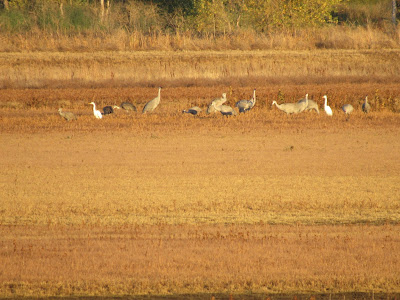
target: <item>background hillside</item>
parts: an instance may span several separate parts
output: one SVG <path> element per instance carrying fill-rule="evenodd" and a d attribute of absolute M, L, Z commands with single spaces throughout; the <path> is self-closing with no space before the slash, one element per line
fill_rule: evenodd
<path fill-rule="evenodd" d="M 149 1 L 109 0 L 34 0 L 2 0 L 0 4 L 0 51 L 48 50 L 57 51 L 132 50 L 218 50 L 237 49 L 242 50 L 265 49 L 313 49 L 318 48 L 345 49 L 396 48 L 400 45 L 397 28 L 397 3 L 393 0 L 305 0 L 298 1 L 256 0 L 206 0 L 174 1 L 158 0 Z"/>

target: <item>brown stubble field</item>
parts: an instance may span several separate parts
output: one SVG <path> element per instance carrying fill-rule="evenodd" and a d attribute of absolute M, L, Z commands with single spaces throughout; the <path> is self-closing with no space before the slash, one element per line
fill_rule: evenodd
<path fill-rule="evenodd" d="M 192 87 L 182 78 L 160 81 L 163 86 L 161 104 L 153 114 L 119 112 L 102 120 L 95 120 L 88 104 L 93 99 L 101 106 L 131 100 L 139 109 L 157 94 L 156 84 L 127 86 L 125 81 L 99 86 L 99 79 L 92 85 L 57 80 L 58 87 L 27 88 L 17 79 L 8 82 L 9 87 L 0 90 L 0 187 L 2 203 L 0 210 L 0 296 L 28 296 L 197 295 L 204 298 L 231 294 L 273 298 L 279 293 L 316 295 L 348 292 L 383 293 L 385 299 L 400 292 L 400 194 L 399 133 L 400 118 L 396 110 L 398 84 L 384 75 L 372 82 L 363 75 L 344 74 L 326 83 L 313 76 L 300 83 L 297 75 L 287 77 L 283 84 L 261 77 L 232 79 L 216 78 L 216 85 L 203 76 Z M 249 113 L 235 117 L 182 115 L 181 110 L 196 104 L 204 108 L 210 100 L 227 91 L 230 106 L 238 99 L 249 98 L 253 88 L 257 88 L 257 105 Z M 307 92 L 321 104 L 323 95 L 328 93 L 334 112 L 333 118 L 311 112 L 289 117 L 269 106 L 274 99 L 289 101 L 302 97 Z M 356 107 L 355 113 L 348 119 L 338 110 L 345 98 Z M 76 122 L 65 122 L 57 113 L 58 106 L 78 114 Z M 367 93 L 375 110 L 367 116 L 360 112 L 361 102 Z"/>

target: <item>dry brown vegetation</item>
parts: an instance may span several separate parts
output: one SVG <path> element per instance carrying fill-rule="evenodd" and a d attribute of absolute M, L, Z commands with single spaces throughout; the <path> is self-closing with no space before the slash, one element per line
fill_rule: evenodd
<path fill-rule="evenodd" d="M 399 36 L 400 30 L 395 30 L 391 27 L 382 29 L 369 25 L 356 27 L 348 26 L 339 26 L 286 31 L 270 32 L 266 35 L 258 33 L 252 30 L 244 30 L 231 34 L 215 36 L 211 33 L 200 37 L 190 32 L 176 33 L 162 33 L 158 31 L 150 34 L 139 32 L 128 32 L 124 29 L 116 30 L 112 33 L 104 32 L 90 32 L 67 34 L 58 32 L 50 33 L 34 29 L 26 33 L 0 33 L 0 51 L 8 53 L 19 52 L 32 52 L 36 51 L 43 52 L 59 52 L 126 51 L 206 51 L 213 50 L 217 51 L 238 50 L 242 51 L 261 50 L 293 50 L 334 49 L 364 50 L 373 49 L 377 50 L 384 49 L 399 49 Z"/>
<path fill-rule="evenodd" d="M 84 74 L 72 56 L 64 55 L 65 64 L 57 62 L 61 57 L 42 64 L 43 75 L 37 89 L 20 88 L 33 85 L 32 74 L 40 74 L 35 66 L 30 72 L 27 63 L 36 66 L 35 58 L 46 61 L 40 54 L 32 55 L 34 62 L 27 62 L 28 57 L 21 53 L 20 77 L 16 76 L 6 84 L 15 88 L 0 89 L 0 199 L 0 296 L 143 295 L 203 294 L 204 299 L 219 294 L 256 294 L 259 298 L 280 293 L 334 294 L 340 292 L 383 293 L 382 298 L 398 296 L 400 283 L 400 212 L 399 115 L 396 111 L 398 65 L 396 52 L 386 52 L 392 63 L 377 65 L 373 74 L 356 62 L 384 61 L 385 56 L 374 53 L 352 53 L 355 62 L 346 59 L 346 52 L 282 53 L 282 59 L 274 52 L 275 70 L 282 69 L 282 82 L 265 77 L 237 76 L 244 68 L 232 53 L 197 55 L 209 70 L 203 73 L 184 60 L 186 56 L 138 54 L 153 75 L 160 65 L 177 70 L 184 70 L 198 79 L 192 82 L 182 75 L 157 81 L 136 78 L 133 83 L 96 77 L 102 71 L 95 71 L 92 84 L 88 75 L 80 75 L 79 80 L 59 78 L 54 66 L 66 66 L 69 60 L 76 73 Z M 235 117 L 182 115 L 181 110 L 193 105 L 205 107 L 211 99 L 227 91 L 230 106 L 237 100 L 250 98 L 254 86 L 257 90 L 258 101 L 253 111 Z M 153 114 L 127 113 L 120 111 L 101 120 L 94 119 L 88 102 L 94 99 L 101 106 L 131 100 L 140 108 L 155 96 L 159 82 L 164 86 L 160 105 Z M 288 117 L 271 105 L 272 100 L 289 101 L 303 97 L 306 92 L 321 104 L 322 94 L 327 94 L 334 113 L 333 118 L 311 112 Z M 327 64 L 326 73 L 301 80 L 299 62 L 307 58 L 314 70 Z M 57 114 L 58 106 L 78 114 L 78 121 L 66 122 Z M 370 96 L 373 112 L 367 115 L 360 112 L 360 104 L 366 93 Z M 356 111 L 348 120 L 338 108 L 345 102 L 354 104 Z M 341 62 L 349 67 L 335 79 L 329 79 Z M 249 54 L 247 61 L 256 69 L 257 54 Z M 231 75 L 226 78 L 219 73 L 223 64 Z M 110 68 L 102 57 L 97 70 Z M 127 53 L 113 59 L 128 63 Z M 208 77 L 213 65 L 217 75 Z M 82 62 L 82 70 L 92 64 Z M 115 74 L 126 67 L 121 63 Z"/>
<path fill-rule="evenodd" d="M 53 88 L 90 87 L 122 87 L 165 86 L 180 87 L 222 85 L 236 87 L 240 86 L 277 87 L 282 89 L 288 84 L 302 85 L 307 84 L 320 84 L 325 92 L 331 92 L 326 85 L 333 83 L 368 83 L 375 87 L 379 84 L 398 83 L 400 74 L 398 66 L 400 59 L 400 50 L 353 50 L 267 51 L 228 51 L 220 52 L 214 51 L 156 52 L 94 52 L 74 53 L 54 52 L 0 53 L 0 84 L 2 88 L 38 88 L 49 87 Z M 367 92 L 376 92 L 370 88 Z M 350 89 L 345 93 L 352 93 Z"/>

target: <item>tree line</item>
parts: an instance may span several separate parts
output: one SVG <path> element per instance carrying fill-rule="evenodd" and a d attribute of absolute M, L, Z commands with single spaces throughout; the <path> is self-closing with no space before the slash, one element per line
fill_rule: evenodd
<path fill-rule="evenodd" d="M 152 33 L 156 32 L 173 33 L 191 32 L 202 35 L 209 34 L 215 35 L 228 34 L 243 30 L 251 30 L 258 33 L 266 33 L 270 31 L 320 27 L 348 21 L 350 17 L 349 8 L 352 2 L 357 3 L 357 0 L 187 0 L 183 1 L 179 0 L 0 0 L 0 31 L 27 31 L 37 28 L 48 31 L 80 32 L 89 30 L 96 31 L 104 31 L 116 29 L 123 29 L 131 32 Z M 396 23 L 397 17 L 397 2 L 393 0 L 363 0 L 363 2 L 378 6 L 385 10 L 387 5 L 387 12 L 379 12 L 381 19 Z"/>

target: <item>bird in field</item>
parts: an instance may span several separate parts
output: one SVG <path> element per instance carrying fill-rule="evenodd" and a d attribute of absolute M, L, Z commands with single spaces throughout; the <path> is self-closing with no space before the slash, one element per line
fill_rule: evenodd
<path fill-rule="evenodd" d="M 223 93 L 222 96 L 223 97 L 213 99 L 209 105 L 206 112 L 208 114 L 216 112 L 215 107 L 217 107 L 221 105 L 227 101 L 226 94 L 227 93 Z"/>
<path fill-rule="evenodd" d="M 274 99 L 271 106 L 273 106 L 275 104 L 278 109 L 284 112 L 288 115 L 293 113 L 297 113 L 298 111 L 298 107 L 297 109 L 296 103 L 286 103 L 278 104 Z"/>
<path fill-rule="evenodd" d="M 248 111 L 253 108 L 256 102 L 256 89 L 253 90 L 253 95 L 251 99 L 249 100 L 241 100 L 237 102 L 236 102 L 235 106 L 238 107 L 240 113 L 243 113 Z"/>
<path fill-rule="evenodd" d="M 342 109 L 345 114 L 348 115 L 352 113 L 354 109 L 352 105 L 350 104 L 346 104 L 342 106 Z"/>
<path fill-rule="evenodd" d="M 159 105 L 160 101 L 160 95 L 162 87 L 159 87 L 158 94 L 159 95 L 155 98 L 149 101 L 144 107 L 142 112 L 143 114 L 147 112 L 151 112 Z"/>
<path fill-rule="evenodd" d="M 61 117 L 68 121 L 77 120 L 77 118 L 75 114 L 71 112 L 63 112 L 61 107 L 60 109 L 59 107 L 58 111 Z"/>
<path fill-rule="evenodd" d="M 136 108 L 132 103 L 128 102 L 122 102 L 120 106 L 120 108 L 121 108 L 127 111 L 127 112 L 130 111 L 135 111 L 136 113 L 137 109 Z"/>
<path fill-rule="evenodd" d="M 192 107 L 187 110 L 183 110 L 182 113 L 188 113 L 193 115 L 197 115 L 203 110 L 199 107 L 197 106 L 193 106 L 195 107 Z"/>
<path fill-rule="evenodd" d="M 233 115 L 237 115 L 237 112 L 231 107 L 227 105 L 222 105 L 216 106 L 214 102 L 213 101 L 211 105 L 214 107 L 215 111 L 219 111 L 222 115 L 226 116 Z"/>
<path fill-rule="evenodd" d="M 308 95 L 307 93 L 305 100 L 306 101 L 301 101 L 294 103 L 286 103 L 278 104 L 275 100 L 273 101 L 271 106 L 273 106 L 275 104 L 278 109 L 286 113 L 287 115 L 292 114 L 296 114 L 300 113 L 305 110 L 308 104 Z"/>
<path fill-rule="evenodd" d="M 100 111 L 96 109 L 96 106 L 94 102 L 92 102 L 88 104 L 94 105 L 93 106 L 93 113 L 97 120 L 98 119 L 102 119 L 102 115 Z"/>
<path fill-rule="evenodd" d="M 315 110 L 319 115 L 319 109 L 318 105 L 315 101 L 308 99 L 308 94 L 306 94 L 306 98 L 303 98 L 301 99 L 296 103 L 305 102 L 308 100 L 308 104 L 306 108 L 305 107 L 305 111 Z"/>
<path fill-rule="evenodd" d="M 332 116 L 333 115 L 332 108 L 331 110 L 330 106 L 327 105 L 327 97 L 325 94 L 323 97 L 325 101 L 324 104 L 324 109 L 326 113 L 328 116 Z"/>
<path fill-rule="evenodd" d="M 304 101 L 299 101 L 296 103 L 295 103 L 298 109 L 298 113 L 300 113 L 306 110 L 308 106 L 309 102 L 308 98 L 308 94 L 306 94 L 305 97 Z"/>
<path fill-rule="evenodd" d="M 362 111 L 365 113 L 369 113 L 369 112 L 371 109 L 371 107 L 369 103 L 368 102 L 368 95 L 367 97 L 366 95 L 365 100 L 362 106 Z"/>
<path fill-rule="evenodd" d="M 105 106 L 104 108 L 103 106 L 103 111 L 102 115 L 106 115 L 114 113 L 114 110 L 112 106 Z"/>

